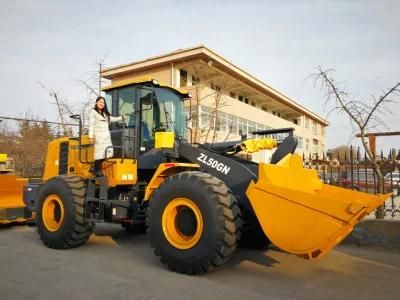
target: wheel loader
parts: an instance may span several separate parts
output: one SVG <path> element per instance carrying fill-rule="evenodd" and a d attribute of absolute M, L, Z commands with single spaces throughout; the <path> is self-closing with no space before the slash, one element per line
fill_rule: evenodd
<path fill-rule="evenodd" d="M 32 214 L 25 206 L 22 199 L 23 191 L 24 186 L 28 183 L 28 179 L 22 178 L 14 174 L 14 161 L 6 154 L 1 152 L 0 157 L 0 224 L 19 223 L 24 223 L 32 220 Z"/>
<path fill-rule="evenodd" d="M 390 195 L 372 195 L 322 184 L 316 171 L 302 168 L 302 159 L 294 153 L 297 143 L 290 128 L 254 132 L 256 138 L 222 143 L 191 144 L 186 140 L 187 118 L 184 112 L 184 102 L 191 103 L 190 94 L 170 87 L 149 78 L 121 81 L 104 88 L 107 104 L 113 116 L 123 115 L 130 116 L 121 124 L 112 124 L 110 130 L 113 143 L 114 157 L 106 159 L 101 166 L 104 176 L 95 177 L 90 171 L 93 160 L 93 146 L 83 131 L 80 116 L 71 116 L 80 124 L 79 136 L 70 138 L 64 136 L 49 143 L 43 180 L 43 184 L 30 184 L 25 187 L 24 200 L 27 206 L 36 213 L 36 221 L 40 237 L 46 246 L 55 249 L 67 249 L 83 245 L 89 238 L 96 224 L 100 222 L 118 223 L 127 228 L 140 230 L 146 228 L 153 251 L 169 269 L 186 274 L 201 274 L 221 265 L 231 257 L 238 244 L 266 246 L 270 242 L 287 252 L 309 259 L 321 257 L 346 237 L 358 222 L 386 200 Z M 251 149 L 274 149 L 270 163 L 257 163 L 234 154 Z M 284 132 L 288 136 L 281 141 L 265 137 Z"/>

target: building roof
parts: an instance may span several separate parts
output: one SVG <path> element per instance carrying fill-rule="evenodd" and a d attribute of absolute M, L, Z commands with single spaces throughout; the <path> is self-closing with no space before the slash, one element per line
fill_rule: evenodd
<path fill-rule="evenodd" d="M 143 84 L 151 83 L 157 85 L 155 86 L 159 86 L 169 88 L 175 91 L 183 96 L 188 96 L 189 92 L 183 89 L 178 89 L 158 81 L 153 78 L 149 76 L 142 76 L 138 77 L 135 77 L 123 80 L 116 82 L 104 87 L 102 87 L 101 91 L 109 91 L 113 89 L 122 87 L 130 85 Z M 0 156 L 1 158 L 1 153 Z"/>
<path fill-rule="evenodd" d="M 302 113 L 324 125 L 328 126 L 329 122 L 320 116 L 301 105 L 295 101 L 284 95 L 242 69 L 233 64 L 204 45 L 199 45 L 191 48 L 181 49 L 165 54 L 138 61 L 112 67 L 103 69 L 101 74 L 104 78 L 111 79 L 126 74 L 170 64 L 182 62 L 194 59 L 202 59 L 207 62 L 212 61 L 214 67 L 222 69 L 226 73 L 238 80 L 243 82 L 262 93 L 266 94 L 279 102 L 292 108 Z"/>

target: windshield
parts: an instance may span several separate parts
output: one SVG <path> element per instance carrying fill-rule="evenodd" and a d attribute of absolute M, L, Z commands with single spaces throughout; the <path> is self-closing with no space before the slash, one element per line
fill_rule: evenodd
<path fill-rule="evenodd" d="M 175 131 L 176 134 L 181 137 L 186 138 L 186 122 L 183 108 L 183 104 L 182 97 L 171 90 L 164 88 L 154 88 L 155 95 L 156 95 L 159 113 L 159 126 L 167 131 Z"/>
<path fill-rule="evenodd" d="M 126 87 L 119 89 L 118 94 L 118 114 L 121 115 L 132 115 L 134 112 L 135 98 L 135 94 L 136 88 L 132 86 L 128 87 Z"/>

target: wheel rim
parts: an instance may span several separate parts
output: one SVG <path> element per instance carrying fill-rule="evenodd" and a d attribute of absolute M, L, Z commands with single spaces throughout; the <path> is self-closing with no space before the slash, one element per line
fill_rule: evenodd
<path fill-rule="evenodd" d="M 181 249 L 189 249 L 196 245 L 200 240 L 203 230 L 203 221 L 201 213 L 197 205 L 192 201 L 186 198 L 175 198 L 165 207 L 162 217 L 162 223 L 164 235 L 170 244 L 176 248 Z"/>
<path fill-rule="evenodd" d="M 47 196 L 43 203 L 42 212 L 42 217 L 45 228 L 49 231 L 52 232 L 59 230 L 62 226 L 64 218 L 64 207 L 61 198 L 54 194 L 50 194 L 52 195 Z"/>

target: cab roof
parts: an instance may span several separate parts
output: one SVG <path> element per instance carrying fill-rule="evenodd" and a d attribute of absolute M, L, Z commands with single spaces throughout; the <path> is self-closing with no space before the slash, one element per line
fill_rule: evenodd
<path fill-rule="evenodd" d="M 157 80 L 149 76 L 145 76 L 143 77 L 137 77 L 131 78 L 124 80 L 118 81 L 102 88 L 102 91 L 108 91 L 113 89 L 131 85 L 142 85 L 151 84 L 157 87 L 164 87 L 172 90 L 183 96 L 188 97 L 190 93 L 189 93 L 185 90 L 177 89 L 163 83 L 161 83 Z"/>

